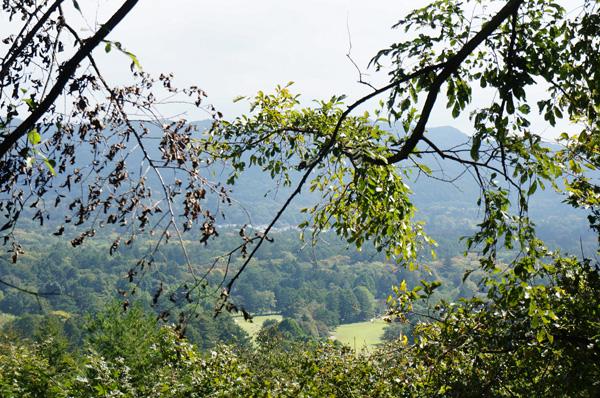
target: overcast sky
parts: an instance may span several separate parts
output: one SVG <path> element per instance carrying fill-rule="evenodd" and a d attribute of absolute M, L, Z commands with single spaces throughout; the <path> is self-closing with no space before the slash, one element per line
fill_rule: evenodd
<path fill-rule="evenodd" d="M 251 95 L 259 90 L 272 90 L 275 85 L 295 81 L 294 88 L 305 100 L 327 98 L 334 94 L 348 94 L 352 100 L 368 92 L 368 87 L 356 83 L 359 73 L 346 56 L 351 38 L 353 59 L 365 71 L 369 60 L 378 50 L 399 39 L 399 32 L 391 29 L 392 25 L 413 6 L 427 3 L 423 0 L 414 1 L 380 0 L 376 1 L 354 0 L 306 0 L 302 1 L 280 0 L 227 0 L 210 2 L 202 0 L 142 1 L 112 35 L 115 40 L 120 40 L 138 56 L 145 70 L 152 72 L 172 71 L 180 84 L 196 84 L 208 92 L 210 101 L 227 115 L 235 115 L 244 109 L 242 104 L 234 105 L 231 100 L 237 95 Z M 375 82 L 385 82 L 386 75 L 371 77 Z"/>
<path fill-rule="evenodd" d="M 353 59 L 376 86 L 387 82 L 387 76 L 367 69 L 368 61 L 381 49 L 394 42 L 402 39 L 402 32 L 390 27 L 410 10 L 427 4 L 429 0 L 302 0 L 223 0 L 219 1 L 193 0 L 148 0 L 140 2 L 110 36 L 112 40 L 121 41 L 127 49 L 135 53 L 146 71 L 155 74 L 162 72 L 174 72 L 177 86 L 196 85 L 204 89 L 209 95 L 208 101 L 230 118 L 248 110 L 244 103 L 234 104 L 232 100 L 239 95 L 252 95 L 259 90 L 270 91 L 278 84 L 295 81 L 294 90 L 301 94 L 306 104 L 313 99 L 326 99 L 335 94 L 347 94 L 350 102 L 369 92 L 370 88 L 357 83 L 359 73 L 346 56 L 351 41 Z M 129 59 L 114 51 L 106 55 L 101 48 L 94 52 L 112 82 L 124 82 L 127 77 Z M 80 1 L 89 24 L 105 21 L 122 0 Z M 454 121 L 445 110 L 445 103 L 442 99 L 432 115 L 429 126 L 452 125 L 469 134 L 470 130 L 467 116 Z M 479 104 L 486 103 L 490 99 L 475 91 L 475 101 Z M 544 128 L 540 130 L 549 138 L 560 131 Z M 206 118 L 206 114 L 198 112 L 187 116 L 192 119 Z"/>

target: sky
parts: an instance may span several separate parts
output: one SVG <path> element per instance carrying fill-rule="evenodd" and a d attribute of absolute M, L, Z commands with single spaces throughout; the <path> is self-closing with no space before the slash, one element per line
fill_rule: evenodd
<path fill-rule="evenodd" d="M 356 65 L 367 75 L 363 78 L 378 87 L 388 82 L 387 75 L 367 68 L 370 59 L 381 49 L 403 38 L 402 31 L 391 29 L 392 25 L 413 8 L 425 6 L 430 0 L 302 0 L 223 0 L 219 1 L 193 0 L 148 0 L 140 2 L 119 26 L 110 35 L 110 40 L 122 42 L 126 49 L 136 54 L 145 71 L 157 75 L 163 72 L 173 72 L 176 86 L 196 85 L 208 93 L 207 103 L 212 104 L 227 117 L 234 117 L 248 110 L 246 102 L 233 103 L 233 99 L 239 95 L 251 96 L 259 90 L 272 91 L 276 85 L 294 81 L 293 91 L 302 94 L 303 104 L 309 105 L 313 99 L 327 99 L 334 95 L 347 94 L 349 103 L 370 92 L 370 88 L 357 82 L 359 76 L 356 66 L 346 57 L 349 51 Z M 90 35 L 95 23 L 105 21 L 123 0 L 79 0 L 87 21 L 81 24 L 82 36 Z M 94 53 L 109 81 L 116 83 L 127 83 L 130 59 L 114 51 L 106 55 L 99 47 Z M 466 115 L 454 120 L 445 108 L 445 101 L 441 98 L 430 119 L 430 126 L 451 125 L 469 134 L 470 124 Z M 492 96 L 474 90 L 474 103 L 481 104 L 490 101 Z M 541 127 L 539 132 L 550 138 L 558 135 L 566 124 L 556 129 Z M 193 111 L 185 116 L 189 119 L 202 119 L 208 117 L 205 112 Z M 172 108 L 172 115 L 184 110 Z M 366 109 L 377 108 L 375 102 Z M 543 97 L 543 92 L 539 91 L 536 96 Z M 577 0 L 564 0 L 569 4 Z M 76 14 L 67 17 L 82 17 Z"/>
<path fill-rule="evenodd" d="M 137 55 L 145 70 L 152 73 L 173 72 L 180 85 L 195 84 L 207 91 L 210 101 L 227 116 L 236 115 L 246 110 L 246 104 L 233 104 L 232 99 L 239 95 L 252 95 L 259 90 L 270 91 L 278 84 L 294 81 L 293 91 L 299 92 L 308 104 L 313 99 L 324 99 L 336 94 L 346 94 L 352 99 L 365 95 L 371 89 L 358 83 L 358 71 L 346 55 L 352 43 L 351 56 L 360 68 L 368 73 L 366 66 L 377 51 L 399 39 L 399 32 L 391 29 L 392 25 L 413 6 L 427 4 L 422 0 L 413 1 L 315 0 L 294 1 L 286 0 L 226 0 L 215 2 L 200 0 L 143 1 L 112 34 L 113 40 L 119 40 Z M 369 76 L 373 82 L 386 82 L 387 75 Z"/>

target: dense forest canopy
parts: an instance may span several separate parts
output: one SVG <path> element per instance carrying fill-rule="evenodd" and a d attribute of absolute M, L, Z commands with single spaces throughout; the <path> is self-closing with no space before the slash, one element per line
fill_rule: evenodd
<path fill-rule="evenodd" d="M 572 10 L 550 0 L 465 1 L 437 0 L 398 18 L 399 40 L 375 54 L 369 66 L 371 73 L 387 74 L 388 83 L 377 87 L 359 77 L 371 92 L 354 100 L 338 94 L 305 106 L 291 83 L 235 100 L 248 102 L 249 112 L 230 121 L 208 104 L 201 87 L 176 88 L 170 74 L 149 75 L 136 55 L 109 35 L 139 3 L 126 0 L 85 35 L 73 24 L 87 11 L 76 1 L 4 1 L 1 6 L 10 26 L 0 45 L 0 209 L 6 256 L 1 259 L 2 312 L 27 315 L 8 319 L 0 351 L 0 393 L 7 396 L 157 396 L 256 395 L 313 396 L 344 395 L 393 396 L 596 396 L 600 388 L 600 273 L 594 253 L 598 240 L 571 253 L 546 245 L 530 211 L 542 190 L 558 191 L 557 199 L 585 213 L 591 234 L 600 236 L 599 188 L 595 169 L 599 166 L 600 20 L 597 0 L 583 0 Z M 479 218 L 463 240 L 468 267 L 445 245 L 446 257 L 436 260 L 436 244 L 417 215 L 416 176 L 444 186 L 468 178 L 476 183 L 472 199 L 479 207 Z M 228 212 L 237 206 L 232 194 L 252 170 L 266 174 L 283 197 L 264 226 L 229 225 Z M 403 323 L 393 342 L 371 355 L 355 356 L 326 338 L 332 326 L 369 318 L 383 310 L 388 321 Z M 371 257 L 317 256 L 304 262 L 285 233 L 275 233 L 285 214 L 307 192 L 311 199 L 298 226 L 305 243 L 315 245 L 331 239 L 370 253 Z M 430 119 L 440 102 L 455 119 L 468 114 L 472 128 L 464 142 L 450 144 L 431 130 Z M 117 53 L 131 61 L 131 83 L 119 87 L 106 79 L 94 57 L 98 51 Z M 288 316 L 283 321 L 267 324 L 252 343 L 227 314 L 239 312 L 250 321 L 253 313 L 272 311 Z M 164 118 L 160 108 L 171 102 L 206 109 L 212 120 L 202 124 Z M 555 146 L 543 141 L 541 119 L 553 127 L 562 120 L 569 123 Z M 47 257 L 38 256 L 49 236 L 63 237 L 73 232 L 67 242 L 80 252 L 69 257 L 61 238 Z M 42 284 L 46 272 L 61 273 L 63 286 L 28 286 L 27 275 Z M 121 298 L 111 306 L 97 306 L 108 297 L 104 284 L 113 282 Z M 260 257 L 274 240 L 286 241 L 279 256 Z M 383 305 L 385 283 L 395 285 Z M 24 279 L 8 279 L 14 268 Z M 483 93 L 491 93 L 489 102 L 479 100 Z"/>

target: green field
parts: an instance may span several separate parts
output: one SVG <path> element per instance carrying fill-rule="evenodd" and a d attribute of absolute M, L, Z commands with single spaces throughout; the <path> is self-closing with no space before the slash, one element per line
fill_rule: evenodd
<path fill-rule="evenodd" d="M 376 344 L 381 343 L 381 338 L 383 335 L 383 331 L 386 324 L 383 320 L 377 319 L 378 320 L 341 325 L 335 329 L 332 335 L 334 339 L 359 351 L 366 348 L 368 350 L 374 348 Z"/>
<path fill-rule="evenodd" d="M 332 334 L 332 338 L 359 351 L 366 348 L 368 350 L 374 348 L 377 344 L 381 343 L 381 338 L 383 334 L 383 330 L 386 324 L 383 320 L 378 320 L 354 323 L 341 325 L 335 329 Z M 264 316 L 255 316 L 252 323 L 244 321 L 242 316 L 233 318 L 237 324 L 253 338 L 254 338 L 262 326 L 263 322 L 269 319 L 273 319 L 279 321 L 283 320 L 281 315 L 268 315 Z"/>

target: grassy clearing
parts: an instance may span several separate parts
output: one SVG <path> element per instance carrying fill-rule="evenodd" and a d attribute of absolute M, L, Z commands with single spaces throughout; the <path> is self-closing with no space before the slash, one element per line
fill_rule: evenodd
<path fill-rule="evenodd" d="M 381 343 L 381 339 L 383 335 L 383 331 L 386 324 L 383 320 L 377 319 L 378 320 L 341 325 L 332 333 L 332 337 L 344 344 L 349 346 L 358 351 L 365 348 L 368 350 L 373 349 L 377 344 Z"/>
<path fill-rule="evenodd" d="M 235 317 L 234 319 L 237 325 L 241 327 L 245 331 L 254 339 L 256 335 L 259 331 L 265 321 L 269 319 L 273 319 L 279 322 L 283 319 L 281 315 L 266 315 L 264 316 L 255 316 L 252 323 L 244 321 L 243 317 Z"/>
<path fill-rule="evenodd" d="M 377 319 L 378 320 L 355 323 L 341 325 L 335 329 L 332 335 L 334 339 L 359 351 L 363 349 L 372 350 L 377 344 L 381 343 L 381 338 L 383 335 L 383 330 L 386 325 L 384 321 Z M 282 321 L 282 315 L 267 315 L 265 316 L 255 316 L 252 323 L 244 321 L 242 316 L 234 317 L 235 322 L 254 339 L 262 326 L 263 322 L 269 319 L 273 319 L 277 321 Z"/>

